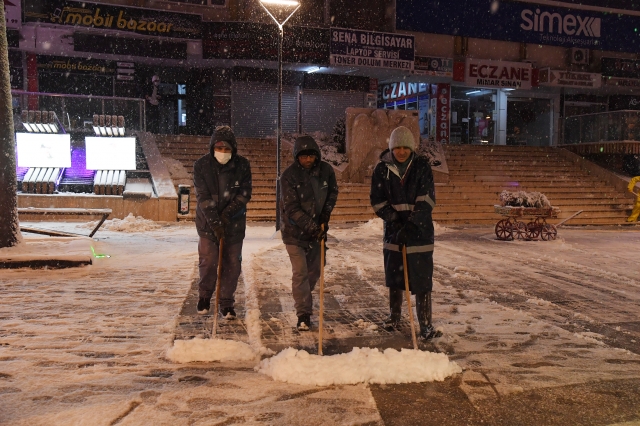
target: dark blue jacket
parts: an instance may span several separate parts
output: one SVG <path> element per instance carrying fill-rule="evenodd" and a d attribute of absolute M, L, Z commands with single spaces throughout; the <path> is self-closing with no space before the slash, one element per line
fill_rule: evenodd
<path fill-rule="evenodd" d="M 249 161 L 245 158 L 237 154 L 237 145 L 233 141 L 232 146 L 232 158 L 224 165 L 220 164 L 214 157 L 212 144 L 210 144 L 210 152 L 196 161 L 194 165 L 194 184 L 197 196 L 196 225 L 198 235 L 217 241 L 213 231 L 215 226 L 222 224 L 221 217 L 222 213 L 230 219 L 230 223 L 225 227 L 225 244 L 232 244 L 242 241 L 245 237 L 246 223 L 246 204 L 250 201 L 252 190 L 252 179 Z"/>
<path fill-rule="evenodd" d="M 434 234 L 432 211 L 435 206 L 435 191 L 432 171 L 428 158 L 413 153 L 403 178 L 399 175 L 399 171 L 393 160 L 393 154 L 387 149 L 381 155 L 381 160 L 377 165 L 372 176 L 370 200 L 374 212 L 384 220 L 384 234 L 383 249 L 386 284 L 389 287 L 404 289 L 404 278 L 402 254 L 396 239 L 397 232 L 403 224 L 410 221 L 420 230 L 407 241 L 407 257 L 410 287 L 413 294 L 432 290 Z"/>

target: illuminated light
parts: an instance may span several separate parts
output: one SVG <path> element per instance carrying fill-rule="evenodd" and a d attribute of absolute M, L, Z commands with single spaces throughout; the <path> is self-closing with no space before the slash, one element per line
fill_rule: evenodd
<path fill-rule="evenodd" d="M 312 67 L 305 72 L 309 73 L 314 73 L 321 70 L 322 67 L 318 66 L 316 67 Z"/>
<path fill-rule="evenodd" d="M 92 245 L 91 247 L 91 250 L 94 257 L 97 258 L 110 258 L 110 255 L 106 254 L 96 254 L 94 249 Z"/>
<path fill-rule="evenodd" d="M 467 92 L 464 94 L 468 95 L 481 93 L 481 90 L 475 90 Z"/>
<path fill-rule="evenodd" d="M 261 3 L 266 4 L 295 7 L 299 5 L 299 1 L 289 0 L 260 0 Z"/>
<path fill-rule="evenodd" d="M 603 150 L 603 147 L 600 147 L 600 152 L 603 152 L 604 148 Z"/>
<path fill-rule="evenodd" d="M 89 136 L 85 137 L 86 151 L 86 170 L 136 170 L 136 159 L 135 150 L 136 140 L 134 137 L 112 138 L 105 138 Z"/>
<path fill-rule="evenodd" d="M 16 139 L 18 163 L 18 167 L 62 168 L 66 168 L 71 167 L 71 157 L 70 134 L 24 133 L 16 133 Z"/>

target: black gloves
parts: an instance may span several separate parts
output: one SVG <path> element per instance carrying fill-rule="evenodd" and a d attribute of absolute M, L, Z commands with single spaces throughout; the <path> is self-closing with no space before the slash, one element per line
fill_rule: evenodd
<path fill-rule="evenodd" d="M 327 231 L 327 227 L 326 226 L 324 230 L 319 226 L 317 226 L 311 230 L 310 234 L 313 240 L 318 241 L 318 242 L 326 238 Z"/>
<path fill-rule="evenodd" d="M 408 221 L 402 227 L 396 234 L 396 242 L 401 245 L 406 245 L 409 239 L 419 237 L 420 231 L 419 227 L 412 222 Z"/>
<path fill-rule="evenodd" d="M 213 231 L 216 237 L 219 241 L 223 239 L 224 237 L 224 235 L 225 227 L 221 224 L 214 226 Z"/>

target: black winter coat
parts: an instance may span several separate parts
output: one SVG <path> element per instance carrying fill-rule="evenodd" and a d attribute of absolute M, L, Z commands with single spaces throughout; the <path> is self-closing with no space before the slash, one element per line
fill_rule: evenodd
<path fill-rule="evenodd" d="M 237 154 L 237 146 L 232 144 L 232 158 L 224 165 L 220 164 L 214 157 L 212 144 L 209 152 L 194 163 L 194 184 L 197 196 L 196 225 L 198 235 L 217 241 L 213 231 L 214 227 L 222 224 L 221 218 L 223 214 L 231 221 L 225 227 L 225 244 L 232 244 L 240 242 L 245 238 L 246 222 L 246 205 L 251 198 L 252 188 L 252 179 L 249 161 L 245 158 Z"/>
<path fill-rule="evenodd" d="M 295 161 L 283 173 L 281 177 L 281 227 L 282 239 L 285 244 L 307 247 L 314 242 L 312 235 L 317 231 L 320 224 L 319 217 L 324 216 L 328 222 L 338 196 L 338 187 L 333 167 L 328 163 L 321 161 L 321 153 L 316 143 L 310 140 L 305 143 L 295 143 L 293 153 Z M 311 169 L 304 169 L 297 160 L 297 154 L 308 150 L 315 150 L 317 157 L 317 161 Z"/>
<path fill-rule="evenodd" d="M 419 231 L 407 241 L 407 251 L 408 273 L 411 293 L 415 294 L 432 290 L 434 235 L 432 211 L 435 206 L 435 191 L 432 170 L 427 158 L 413 154 L 403 180 L 399 175 L 398 169 L 394 163 L 392 153 L 388 149 L 381 154 L 381 160 L 377 165 L 372 176 L 370 201 L 374 211 L 384 222 L 383 250 L 386 286 L 404 290 L 404 278 L 402 254 L 396 239 L 397 232 L 407 220 L 416 225 Z"/>

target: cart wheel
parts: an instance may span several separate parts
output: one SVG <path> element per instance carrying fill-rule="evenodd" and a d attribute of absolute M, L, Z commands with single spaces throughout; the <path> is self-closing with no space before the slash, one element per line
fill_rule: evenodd
<path fill-rule="evenodd" d="M 513 240 L 513 228 L 511 223 L 508 219 L 504 219 L 497 222 L 495 229 L 495 232 L 498 239 L 506 241 Z"/>
<path fill-rule="evenodd" d="M 512 231 L 514 239 L 523 240 L 527 239 L 527 225 L 523 222 L 518 221 L 513 224 L 513 229 Z"/>
<path fill-rule="evenodd" d="M 557 235 L 557 229 L 554 225 L 550 224 L 545 224 L 542 229 L 541 232 L 541 237 L 544 241 L 555 240 Z"/>
<path fill-rule="evenodd" d="M 527 226 L 526 235 L 527 239 L 533 240 L 538 238 L 540 231 L 540 229 L 537 223 L 533 221 L 532 221 L 527 224 Z"/>

